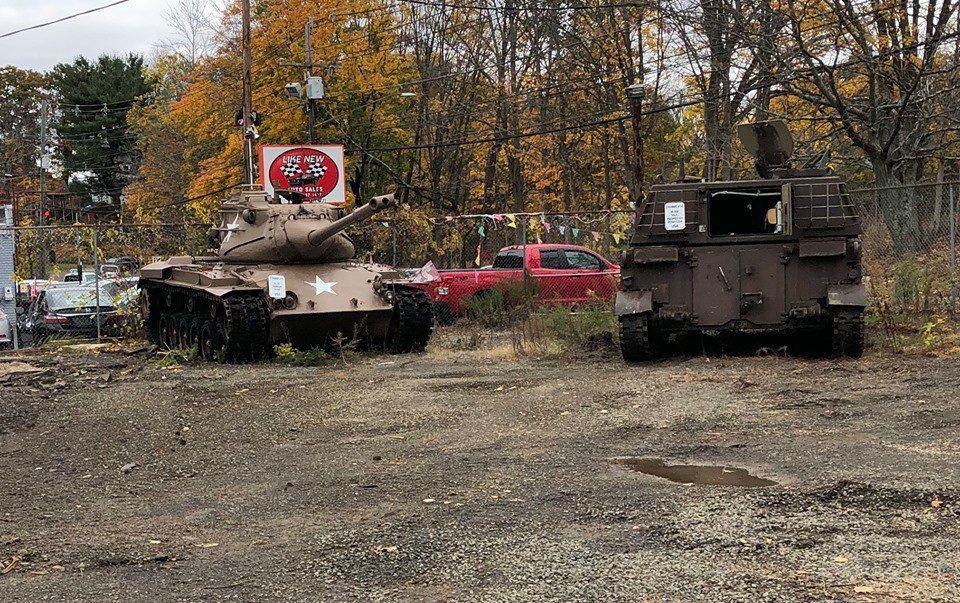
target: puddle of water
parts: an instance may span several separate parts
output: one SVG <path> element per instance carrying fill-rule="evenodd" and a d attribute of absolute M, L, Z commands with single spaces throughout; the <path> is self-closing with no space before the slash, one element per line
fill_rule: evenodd
<path fill-rule="evenodd" d="M 751 475 L 747 470 L 740 468 L 704 465 L 666 465 L 661 459 L 651 458 L 633 458 L 631 459 L 620 459 L 615 462 L 632 470 L 678 483 L 689 484 L 744 487 L 761 487 L 777 485 L 774 481 Z"/>

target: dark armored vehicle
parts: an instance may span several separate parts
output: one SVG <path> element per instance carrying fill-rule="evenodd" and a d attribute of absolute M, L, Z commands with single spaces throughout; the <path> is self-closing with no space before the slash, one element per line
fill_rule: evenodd
<path fill-rule="evenodd" d="M 298 348 L 322 345 L 338 339 L 358 339 L 396 353 L 423 351 L 432 332 L 431 305 L 425 293 L 410 286 L 410 281 L 391 267 L 356 261 L 354 244 L 343 230 L 393 204 L 393 195 L 378 196 L 351 213 L 341 216 L 342 209 L 325 203 L 302 203 L 295 193 L 270 196 L 257 186 L 237 190 L 221 204 L 222 226 L 213 230 L 220 242 L 217 253 L 209 256 L 178 256 L 143 267 L 140 274 L 141 307 L 150 339 L 166 348 L 195 347 L 205 359 L 245 360 L 266 356 L 275 343 L 289 343 Z"/>
<path fill-rule="evenodd" d="M 757 156 L 757 170 L 761 180 L 705 182 L 687 180 L 654 186 L 637 210 L 630 246 L 623 252 L 621 286 L 614 310 L 619 319 L 622 354 L 629 361 L 647 360 L 697 342 L 702 335 L 762 335 L 787 340 L 797 352 L 821 355 L 859 357 L 863 349 L 863 313 L 867 294 L 861 280 L 861 224 L 843 182 L 827 167 L 790 168 L 793 142 L 782 121 L 740 125 L 739 136 L 746 149 Z"/>

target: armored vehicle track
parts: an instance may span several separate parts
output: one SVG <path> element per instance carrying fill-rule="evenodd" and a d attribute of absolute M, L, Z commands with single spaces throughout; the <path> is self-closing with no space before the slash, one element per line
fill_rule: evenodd
<path fill-rule="evenodd" d="M 392 353 L 422 352 L 429 342 L 433 326 L 432 305 L 426 293 L 420 290 L 406 289 L 395 289 L 395 304 L 390 329 L 388 333 L 387 349 Z"/>
<path fill-rule="evenodd" d="M 154 282 L 144 282 L 142 305 L 150 340 L 164 349 L 195 347 L 203 359 L 236 362 L 260 359 L 269 353 L 269 312 L 266 301 L 261 291 L 235 291 L 222 299 L 202 290 L 195 290 Z"/>

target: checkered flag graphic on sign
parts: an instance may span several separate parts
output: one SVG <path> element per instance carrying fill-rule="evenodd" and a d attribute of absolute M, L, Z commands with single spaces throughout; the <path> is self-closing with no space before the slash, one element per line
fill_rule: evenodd
<path fill-rule="evenodd" d="M 290 163 L 285 163 L 280 169 L 284 176 L 288 178 L 292 178 L 301 174 L 302 171 L 298 164 L 292 162 Z"/>
<path fill-rule="evenodd" d="M 318 163 L 313 163 L 308 167 L 306 171 L 306 175 L 318 179 L 322 178 L 326 173 L 328 168 Z"/>

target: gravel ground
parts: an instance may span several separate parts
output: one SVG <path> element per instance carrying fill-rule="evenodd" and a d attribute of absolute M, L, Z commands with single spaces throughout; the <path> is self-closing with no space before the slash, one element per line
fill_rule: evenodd
<path fill-rule="evenodd" d="M 0 600 L 602 601 L 816 601 L 960 600 L 958 519 L 960 480 L 960 362 L 876 354 L 859 361 L 829 362 L 776 357 L 696 358 L 629 367 L 612 358 L 576 362 L 511 358 L 503 349 L 460 353 L 436 349 L 417 357 L 364 358 L 335 368 L 195 365 L 165 369 L 145 355 L 90 349 L 50 356 L 6 356 L 0 363 L 0 566 Z M 777 485 L 757 488 L 685 484 L 637 473 L 617 460 L 635 457 L 742 468 Z M 42 371 L 26 375 L 13 358 Z"/>

